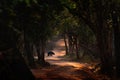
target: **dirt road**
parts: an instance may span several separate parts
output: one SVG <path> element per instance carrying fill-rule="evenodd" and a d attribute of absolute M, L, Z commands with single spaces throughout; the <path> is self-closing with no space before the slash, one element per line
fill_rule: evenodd
<path fill-rule="evenodd" d="M 95 80 L 89 71 L 88 67 L 90 66 L 88 64 L 75 62 L 70 61 L 62 56 L 64 56 L 64 54 L 62 53 L 60 53 L 56 51 L 56 55 L 52 56 L 46 57 L 46 61 L 50 63 L 52 65 L 47 67 L 46 67 L 32 70 L 33 73 L 37 79 L 42 80 Z"/>
<path fill-rule="evenodd" d="M 45 59 L 47 59 L 45 60 L 51 64 L 51 66 L 43 67 L 41 67 L 37 69 L 32 69 L 32 71 L 35 76 L 38 80 L 96 80 L 94 75 L 89 69 L 90 65 L 89 67 L 89 64 L 85 63 L 81 63 L 77 62 L 69 61 L 69 59 L 62 57 L 65 55 L 64 44 L 63 39 L 61 39 L 55 42 L 55 49 L 54 47 L 53 52 L 55 52 L 55 55 L 52 56 L 48 56 L 46 55 Z"/>

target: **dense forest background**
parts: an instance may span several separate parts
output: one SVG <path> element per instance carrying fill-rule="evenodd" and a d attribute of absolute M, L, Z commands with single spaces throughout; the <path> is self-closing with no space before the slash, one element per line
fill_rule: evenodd
<path fill-rule="evenodd" d="M 42 66 L 49 65 L 49 63 L 45 61 L 45 53 L 47 46 L 48 48 L 47 43 L 50 41 L 53 36 L 58 35 L 64 38 L 66 53 L 66 55 L 71 57 L 72 58 L 74 57 L 75 59 L 80 60 L 86 55 L 90 57 L 92 61 L 99 61 L 100 71 L 101 74 L 104 74 L 112 78 L 114 74 L 116 76 L 116 80 L 119 79 L 120 75 L 120 20 L 120 1 L 118 0 L 0 0 L 0 80 L 36 80 L 30 71 L 30 68 L 36 68 L 36 63 L 40 64 Z M 34 58 L 34 51 L 36 51 L 38 59 L 37 62 Z M 20 76 L 25 76 L 23 77 Z"/>

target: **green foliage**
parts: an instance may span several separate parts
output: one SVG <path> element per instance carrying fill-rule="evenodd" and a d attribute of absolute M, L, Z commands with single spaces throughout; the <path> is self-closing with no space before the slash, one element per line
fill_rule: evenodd
<path fill-rule="evenodd" d="M 95 35 L 90 28 L 86 25 L 82 23 L 80 24 L 80 28 L 78 29 L 77 30 L 79 37 L 80 42 L 88 44 L 95 44 L 96 43 L 96 39 Z"/>
<path fill-rule="evenodd" d="M 32 40 L 30 41 L 35 41 L 41 39 L 45 39 L 45 40 L 47 39 L 53 34 L 54 30 L 51 24 L 55 14 L 57 14 L 62 10 L 62 6 L 59 1 L 60 0 L 54 0 L 56 1 L 52 0 L 53 1 L 45 0 L 11 0 L 13 1 L 9 0 L 1 0 L 0 7 L 0 14 L 1 18 L 0 21 L 0 25 L 5 26 L 9 28 L 10 27 L 14 32 L 15 30 L 16 34 L 20 34 L 24 32 L 28 35 L 27 36 Z M 11 34 L 10 36 L 12 36 Z"/>
<path fill-rule="evenodd" d="M 76 7 L 76 5 L 73 1 L 69 0 L 60 0 L 62 5 L 63 5 L 68 8 L 73 9 L 77 8 Z"/>
<path fill-rule="evenodd" d="M 58 16 L 56 18 L 58 29 L 60 32 L 61 33 L 68 34 L 69 33 L 73 33 L 79 37 L 77 38 L 81 39 L 79 40 L 83 42 L 94 43 L 95 41 L 95 36 L 91 29 L 86 25 L 85 26 L 84 22 L 81 21 L 80 23 L 79 19 L 71 14 L 70 13 L 68 10 L 69 9 L 64 8 L 66 9 Z"/>

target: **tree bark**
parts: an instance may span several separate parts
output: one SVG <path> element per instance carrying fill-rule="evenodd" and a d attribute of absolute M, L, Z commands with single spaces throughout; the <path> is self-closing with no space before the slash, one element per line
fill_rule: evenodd
<path fill-rule="evenodd" d="M 108 34 L 102 31 L 100 33 L 100 29 L 98 34 L 97 32 L 97 40 L 100 54 L 101 64 L 101 71 L 104 75 L 105 74 L 109 76 L 112 76 L 113 70 L 113 66 L 111 65 L 113 65 L 112 61 L 113 63 L 112 58 L 112 52 L 110 52 L 109 45 L 110 44 L 112 43 L 109 43 L 108 38 L 110 37 L 107 35 L 102 35 L 104 34 Z"/>
<path fill-rule="evenodd" d="M 70 55 L 73 54 L 74 47 L 73 43 L 73 39 L 71 34 L 68 34 L 68 39 L 69 49 L 69 53 Z"/>
<path fill-rule="evenodd" d="M 45 63 L 45 40 L 43 39 L 41 39 L 41 56 L 39 57 L 41 57 L 40 61 L 43 63 Z"/>
<path fill-rule="evenodd" d="M 65 47 L 66 53 L 66 55 L 70 54 L 68 52 L 68 48 L 67 41 L 66 34 L 63 34 L 64 38 Z"/>
<path fill-rule="evenodd" d="M 19 51 L 16 47 L 15 45 L 14 48 L 11 48 L 5 51 L 5 53 L 3 50 L 2 54 L 3 52 L 3 57 L 4 57 L 2 62 L 3 64 L 4 65 L 0 65 L 3 67 L 2 72 L 0 69 L 0 80 L 35 80 L 35 78 L 30 70 L 26 64 L 24 59 Z"/>
<path fill-rule="evenodd" d="M 40 41 L 36 41 L 35 43 L 36 53 L 37 51 L 38 63 L 40 60 L 40 49 L 41 45 L 40 47 Z"/>
<path fill-rule="evenodd" d="M 78 40 L 76 34 L 74 37 L 74 43 L 75 47 L 76 57 L 78 59 L 80 59 L 79 53 L 78 49 L 79 51 L 78 46 Z"/>
<path fill-rule="evenodd" d="M 46 41 L 44 39 L 40 39 L 39 44 L 38 42 L 39 46 L 37 46 L 37 50 L 38 58 L 38 63 L 42 66 L 46 66 L 47 65 L 45 61 L 45 45 Z"/>
<path fill-rule="evenodd" d="M 106 25 L 104 23 L 105 19 L 104 21 L 104 14 L 102 10 L 103 10 L 102 4 L 102 0 L 101 2 L 100 0 L 96 2 L 96 7 L 97 5 L 96 9 L 97 23 L 97 28 L 96 32 L 97 30 L 96 34 L 97 38 L 98 46 L 100 50 L 101 65 L 101 71 L 104 75 L 105 74 L 109 76 L 112 76 L 113 70 L 112 61 L 111 57 L 112 59 L 112 52 L 110 52 L 109 45 L 110 44 L 113 42 L 109 43 L 109 41 L 108 41 L 110 36 L 109 35 L 109 30 L 107 26 L 106 28 Z"/>
<path fill-rule="evenodd" d="M 117 77 L 120 77 L 120 30 L 118 18 L 118 14 L 117 11 L 113 10 L 112 15 L 112 20 L 114 33 L 114 46 L 115 48 L 114 49 L 116 61 L 116 67 Z"/>
<path fill-rule="evenodd" d="M 25 44 L 24 45 L 25 49 L 25 53 L 27 57 L 28 62 L 27 60 L 29 66 L 32 68 L 35 68 L 35 60 L 34 62 L 33 50 L 32 52 L 33 48 L 32 50 L 33 46 L 31 42 L 30 43 L 28 36 L 26 35 L 28 34 L 24 32 L 24 40 Z"/>

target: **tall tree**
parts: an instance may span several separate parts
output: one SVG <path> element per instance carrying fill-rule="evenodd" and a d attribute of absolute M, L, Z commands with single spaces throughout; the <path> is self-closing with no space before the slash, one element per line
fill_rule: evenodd
<path fill-rule="evenodd" d="M 119 61 L 120 55 L 120 48 L 119 50 L 120 46 L 120 26 L 119 21 L 120 23 L 119 18 L 120 20 L 120 14 L 119 16 L 120 12 L 120 9 L 119 11 L 120 5 L 119 7 L 120 3 L 120 2 L 116 2 L 118 1 L 116 0 L 115 1 L 113 0 L 113 2 L 111 5 L 111 11 L 112 21 L 112 25 L 114 33 L 114 44 L 115 50 L 114 48 L 115 53 L 116 63 L 116 67 L 117 77 L 119 77 L 120 75 L 120 59 Z"/>
<path fill-rule="evenodd" d="M 112 30 L 110 26 L 108 26 L 108 20 L 110 20 L 109 15 L 110 17 L 110 7 L 111 1 L 109 4 L 108 2 L 110 1 L 96 0 L 93 1 L 91 0 L 86 1 L 82 0 L 70 0 L 68 1 L 66 0 L 66 3 L 64 0 L 63 4 L 68 3 L 64 6 L 66 6 L 72 14 L 78 16 L 80 20 L 84 21 L 84 23 L 88 25 L 94 33 L 96 36 L 97 41 L 98 43 L 99 51 L 101 62 L 101 72 L 111 76 L 113 71 L 112 61 L 113 60 L 109 58 L 112 57 L 110 58 L 114 57 L 112 55 L 111 47 L 112 41 L 110 37 L 112 36 L 111 34 L 111 30 Z"/>
<path fill-rule="evenodd" d="M 15 80 L 35 80 L 35 79 L 25 62 L 22 56 L 17 47 L 17 43 L 19 35 L 19 33 L 18 33 L 13 25 L 13 15 L 12 13 L 13 7 L 10 6 L 13 6 L 9 0 L 7 1 L 3 0 L 5 1 L 0 1 L 1 4 L 0 5 L 1 12 L 0 13 L 1 18 L 0 21 L 0 38 L 1 36 L 0 43 L 0 48 L 1 56 L 4 58 L 0 59 L 0 63 L 4 64 L 2 66 L 1 64 L 0 73 L 0 79 L 2 80 L 6 80 L 10 79 Z"/>

